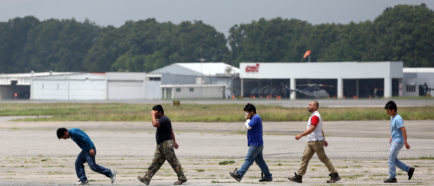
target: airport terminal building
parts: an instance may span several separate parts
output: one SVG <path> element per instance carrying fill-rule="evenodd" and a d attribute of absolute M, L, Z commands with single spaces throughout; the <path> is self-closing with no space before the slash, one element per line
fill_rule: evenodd
<path fill-rule="evenodd" d="M 404 62 L 323 62 L 301 63 L 253 63 L 240 63 L 241 96 L 246 97 L 280 97 L 293 99 L 300 98 L 366 98 L 398 96 L 402 95 L 403 63 Z"/>

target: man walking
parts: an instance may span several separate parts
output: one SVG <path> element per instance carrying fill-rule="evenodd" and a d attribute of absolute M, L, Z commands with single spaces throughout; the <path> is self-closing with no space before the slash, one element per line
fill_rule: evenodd
<path fill-rule="evenodd" d="M 262 171 L 261 176 L 262 177 L 258 182 L 268 182 L 272 181 L 272 175 L 269 171 L 268 167 L 265 161 L 264 161 L 262 152 L 263 150 L 263 135 L 262 120 L 260 116 L 256 112 L 256 107 L 252 104 L 248 103 L 244 108 L 245 116 L 247 120 L 246 125 L 247 130 L 248 128 L 247 135 L 248 144 L 249 148 L 246 156 L 245 161 L 240 170 L 235 169 L 234 172 L 229 173 L 231 177 L 240 182 L 244 175 L 252 164 L 255 161 Z"/>
<path fill-rule="evenodd" d="M 406 130 L 404 126 L 402 117 L 397 113 L 397 104 L 393 101 L 389 101 L 385 106 L 388 115 L 391 117 L 390 122 L 391 137 L 389 142 L 390 144 L 390 150 L 388 159 L 389 171 L 389 178 L 383 181 L 386 183 L 397 183 L 396 174 L 396 166 L 402 170 L 407 172 L 409 181 L 412 178 L 415 168 L 411 167 L 400 161 L 397 157 L 400 150 L 405 144 L 406 149 L 410 149 L 410 146 L 407 141 L 407 137 Z"/>
<path fill-rule="evenodd" d="M 307 136 L 307 140 L 308 142 L 305 148 L 300 168 L 295 174 L 295 176 L 287 178 L 291 181 L 295 182 L 302 183 L 302 178 L 304 175 L 308 166 L 308 164 L 313 155 L 316 153 L 321 162 L 323 162 L 329 170 L 331 179 L 326 182 L 329 183 L 334 183 L 340 180 L 338 173 L 325 153 L 324 146 L 327 147 L 328 145 L 327 141 L 325 141 L 324 133 L 322 127 L 322 119 L 318 111 L 319 105 L 318 101 L 313 101 L 309 103 L 308 110 L 311 114 L 308 120 L 307 125 L 307 130 L 304 132 L 296 136 L 295 139 L 298 140 L 304 136 Z"/>
<path fill-rule="evenodd" d="M 177 173 L 178 179 L 173 185 L 180 185 L 186 182 L 187 180 L 183 172 L 181 165 L 178 160 L 175 154 L 174 149 L 178 149 L 179 146 L 176 142 L 174 133 L 172 128 L 170 119 L 164 115 L 164 108 L 160 105 L 155 105 L 152 109 L 151 115 L 152 119 L 152 125 L 157 128 L 156 133 L 156 139 L 157 145 L 152 163 L 148 169 L 147 173 L 142 177 L 138 176 L 137 179 L 148 186 L 150 182 L 155 173 L 156 173 L 166 160 L 169 162 L 175 172 Z"/>
<path fill-rule="evenodd" d="M 75 185 L 84 185 L 89 183 L 85 174 L 84 163 L 87 162 L 90 168 L 94 171 L 104 175 L 110 178 L 112 184 L 115 182 L 117 171 L 108 169 L 96 164 L 95 158 L 96 154 L 96 149 L 93 143 L 87 134 L 78 128 L 73 128 L 69 130 L 65 128 L 57 128 L 57 136 L 59 140 L 61 138 L 66 140 L 66 139 L 70 138 L 83 150 L 78 156 L 75 163 L 75 167 L 77 176 L 80 180 Z"/>

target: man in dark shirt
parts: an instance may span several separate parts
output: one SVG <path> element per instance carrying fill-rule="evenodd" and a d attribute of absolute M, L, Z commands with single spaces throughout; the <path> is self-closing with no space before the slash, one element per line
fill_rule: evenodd
<path fill-rule="evenodd" d="M 157 146 L 154 155 L 153 161 L 149 168 L 147 172 L 143 177 L 139 176 L 136 178 L 148 186 L 153 176 L 158 170 L 166 160 L 168 161 L 176 173 L 178 177 L 178 181 L 174 182 L 174 185 L 180 185 L 186 182 L 187 180 L 183 173 L 181 165 L 178 160 L 175 154 L 174 149 L 178 148 L 172 128 L 170 119 L 164 115 L 164 108 L 160 105 L 155 105 L 152 109 L 151 115 L 152 119 L 152 125 L 157 128 L 156 134 L 156 138 Z"/>
<path fill-rule="evenodd" d="M 61 139 L 66 139 L 70 138 L 83 150 L 78 156 L 75 163 L 75 167 L 77 176 L 80 180 L 75 185 L 83 185 L 88 184 L 88 182 L 83 164 L 87 162 L 90 168 L 94 171 L 104 175 L 110 178 L 112 185 L 116 178 L 116 171 L 108 169 L 96 164 L 95 157 L 96 153 L 96 149 L 93 143 L 87 134 L 78 128 L 73 128 L 69 130 L 65 128 L 59 128 L 57 131 L 57 135 L 58 139 L 63 138 Z"/>

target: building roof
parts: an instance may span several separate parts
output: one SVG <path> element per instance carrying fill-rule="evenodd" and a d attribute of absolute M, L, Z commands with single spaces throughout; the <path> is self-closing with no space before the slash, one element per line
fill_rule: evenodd
<path fill-rule="evenodd" d="M 434 68 L 403 68 L 403 72 L 406 73 L 434 73 Z"/>
<path fill-rule="evenodd" d="M 182 75 L 205 76 L 225 76 L 239 73 L 239 69 L 235 67 L 222 62 L 218 62 L 214 63 L 175 63 L 150 72 L 154 74 L 158 73 L 163 74 L 165 73 Z"/>

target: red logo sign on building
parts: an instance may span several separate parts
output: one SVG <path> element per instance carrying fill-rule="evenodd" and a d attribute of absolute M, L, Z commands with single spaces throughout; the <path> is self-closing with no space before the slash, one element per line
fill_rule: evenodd
<path fill-rule="evenodd" d="M 245 71 L 248 72 L 259 72 L 259 66 L 261 65 L 257 64 L 254 66 L 246 66 Z"/>

